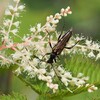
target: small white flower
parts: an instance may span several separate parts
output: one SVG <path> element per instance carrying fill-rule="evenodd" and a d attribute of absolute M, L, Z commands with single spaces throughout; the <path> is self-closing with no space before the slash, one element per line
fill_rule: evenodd
<path fill-rule="evenodd" d="M 59 71 L 62 73 L 66 72 L 65 71 L 60 65 L 58 68 L 58 72 Z"/>
<path fill-rule="evenodd" d="M 13 45 L 14 43 L 10 41 L 7 45 L 8 48 L 13 47 Z"/>
<path fill-rule="evenodd" d="M 21 59 L 20 58 L 22 55 L 22 53 L 18 51 L 16 51 L 13 55 L 12 53 L 12 58 L 15 60 Z"/>
<path fill-rule="evenodd" d="M 9 65 L 12 61 L 8 59 L 7 59 L 0 54 L 0 58 L 2 59 L 2 61 L 0 60 L 1 66 L 4 65 L 10 66 Z"/>
<path fill-rule="evenodd" d="M 50 19 L 53 19 L 53 15 L 50 15 Z"/>
<path fill-rule="evenodd" d="M 51 22 L 52 24 L 56 24 L 60 21 L 58 20 L 52 20 Z"/>
<path fill-rule="evenodd" d="M 46 29 L 42 29 L 47 31 L 45 32 L 51 32 L 55 31 L 55 27 L 53 27 L 49 24 L 51 23 L 46 23 L 45 28 Z"/>
<path fill-rule="evenodd" d="M 66 9 L 68 11 L 70 9 L 69 5 Z"/>
<path fill-rule="evenodd" d="M 70 85 L 72 85 L 73 86 L 77 84 L 77 80 L 79 79 L 75 78 L 72 78 L 72 80 L 70 80 Z"/>
<path fill-rule="evenodd" d="M 16 13 L 18 9 L 17 7 L 14 7 L 11 5 L 8 6 L 9 9 L 12 13 L 12 15 L 15 11 Z"/>
<path fill-rule="evenodd" d="M 54 21 L 53 15 L 49 15 L 51 16 L 47 16 L 47 22 L 52 22 L 53 19 Z"/>
<path fill-rule="evenodd" d="M 34 72 L 37 73 L 38 73 L 38 69 L 36 68 L 34 68 Z"/>
<path fill-rule="evenodd" d="M 44 68 L 46 67 L 46 63 L 45 62 L 41 62 L 41 66 L 39 67 Z"/>
<path fill-rule="evenodd" d="M 45 80 L 45 76 L 43 74 L 39 74 L 38 77 L 39 80 Z"/>
<path fill-rule="evenodd" d="M 89 84 L 88 83 L 84 86 L 89 87 Z"/>
<path fill-rule="evenodd" d="M 88 75 L 87 77 L 83 77 L 82 79 L 86 81 L 90 80 L 89 79 Z"/>
<path fill-rule="evenodd" d="M 58 88 L 58 84 L 54 84 L 53 89 L 53 93 L 55 93 Z"/>
<path fill-rule="evenodd" d="M 71 12 L 70 7 L 65 8 L 67 9 L 62 8 L 61 11 L 61 15 L 63 16 L 67 16 L 67 14 L 72 14 L 72 10 Z"/>
<path fill-rule="evenodd" d="M 49 17 L 48 15 L 46 19 L 47 21 L 48 23 L 49 21 Z"/>
<path fill-rule="evenodd" d="M 85 84 L 85 81 L 81 79 L 78 80 L 76 85 L 80 87 L 80 86 Z"/>
<path fill-rule="evenodd" d="M 34 32 L 32 33 L 36 32 L 36 28 L 35 27 L 31 27 L 30 30 L 30 32 Z"/>
<path fill-rule="evenodd" d="M 46 72 L 46 69 L 40 69 L 39 68 L 38 73 L 43 74 L 47 73 Z"/>
<path fill-rule="evenodd" d="M 19 26 L 20 22 L 21 21 L 17 21 L 12 24 L 17 28 Z"/>
<path fill-rule="evenodd" d="M 43 56 L 42 55 L 38 55 L 39 59 L 42 59 Z M 40 48 L 40 46 L 37 47 Z"/>
<path fill-rule="evenodd" d="M 88 55 L 88 57 L 93 58 L 96 56 L 94 54 L 92 50 Z"/>
<path fill-rule="evenodd" d="M 50 76 L 48 76 L 44 79 L 49 83 L 53 82 L 52 81 L 52 77 Z"/>
<path fill-rule="evenodd" d="M 54 84 L 54 89 L 57 90 L 58 88 L 58 84 Z"/>
<path fill-rule="evenodd" d="M 53 24 L 52 27 L 55 28 L 58 26 L 55 24 Z M 54 36 L 51 36 L 51 40 L 52 38 Z M 59 21 L 59 20 L 58 19 L 58 21 Z"/>
<path fill-rule="evenodd" d="M 35 58 L 34 57 L 33 61 L 34 67 L 35 65 L 36 67 L 39 62 L 39 60 Z"/>
<path fill-rule="evenodd" d="M 38 23 L 37 26 L 37 28 L 41 28 L 41 23 Z"/>
<path fill-rule="evenodd" d="M 83 54 L 86 54 L 87 49 L 83 47 L 81 48 L 81 52 L 83 52 Z"/>
<path fill-rule="evenodd" d="M 88 40 L 86 39 L 85 43 L 87 46 L 91 46 L 92 40 Z"/>
<path fill-rule="evenodd" d="M 24 53 L 22 54 L 25 55 L 26 59 L 28 55 L 30 57 L 32 55 L 29 49 L 24 49 L 20 52 Z"/>
<path fill-rule="evenodd" d="M 7 20 L 4 20 L 3 24 L 5 25 L 3 26 L 9 27 L 9 26 L 11 22 L 11 20 L 10 19 L 5 19 Z"/>
<path fill-rule="evenodd" d="M 14 10 L 14 7 L 11 5 L 10 5 L 7 7 L 11 10 Z"/>
<path fill-rule="evenodd" d="M 23 11 L 23 10 L 25 7 L 25 5 L 20 5 L 18 8 L 18 10 Z"/>
<path fill-rule="evenodd" d="M 97 61 L 100 57 L 100 52 L 99 52 L 96 57 L 96 59 Z"/>
<path fill-rule="evenodd" d="M 15 29 L 11 30 L 11 31 L 15 36 L 18 31 L 18 29 Z"/>
<path fill-rule="evenodd" d="M 64 13 L 63 16 L 67 16 L 67 13 Z"/>
<path fill-rule="evenodd" d="M 21 70 L 19 66 L 14 72 L 15 72 L 17 76 L 21 74 Z"/>
<path fill-rule="evenodd" d="M 63 77 L 62 76 L 61 81 L 64 83 L 68 82 L 67 81 L 67 79 Z"/>
<path fill-rule="evenodd" d="M 50 73 L 48 73 L 49 76 L 54 77 L 55 75 L 54 69 L 53 71 L 52 69 Z"/>
<path fill-rule="evenodd" d="M 72 10 L 71 12 L 69 5 L 66 9 L 66 10 L 68 14 L 72 14 Z"/>
<path fill-rule="evenodd" d="M 19 13 L 17 12 L 13 14 L 16 16 L 14 17 L 19 17 Z"/>
<path fill-rule="evenodd" d="M 98 89 L 99 88 L 94 85 L 92 85 L 92 86 L 88 88 L 88 92 L 92 92 Z"/>
<path fill-rule="evenodd" d="M 55 16 L 56 19 L 61 19 L 61 15 L 58 13 L 56 13 Z"/>
<path fill-rule="evenodd" d="M 9 9 L 5 10 L 5 15 L 8 15 L 6 16 L 11 15 L 12 15 Z"/>
<path fill-rule="evenodd" d="M 33 69 L 31 66 L 27 65 L 25 66 L 24 67 L 24 71 L 26 71 L 31 72 Z"/>
<path fill-rule="evenodd" d="M 40 32 L 41 30 L 41 23 L 37 24 L 37 32 Z"/>
<path fill-rule="evenodd" d="M 42 39 L 42 36 L 40 35 L 38 35 L 38 39 Z"/>
<path fill-rule="evenodd" d="M 68 86 L 68 82 L 69 80 L 63 77 L 62 77 L 61 81 L 66 85 L 64 86 Z"/>
<path fill-rule="evenodd" d="M 65 10 L 63 7 L 61 10 L 61 12 L 62 14 Z"/>
<path fill-rule="evenodd" d="M 77 36 L 75 39 L 76 41 L 80 41 L 84 39 L 84 37 L 82 35 L 81 37 Z"/>
<path fill-rule="evenodd" d="M 100 47 L 98 43 L 93 42 L 92 47 L 92 48 L 99 49 Z"/>
<path fill-rule="evenodd" d="M 0 33 L 7 35 L 7 32 L 4 27 L 1 31 L 0 29 Z M 6 37 L 7 37 L 7 36 L 6 35 Z"/>
<path fill-rule="evenodd" d="M 58 88 L 58 84 L 48 83 L 47 82 L 47 86 L 52 89 L 53 89 L 53 93 L 55 93 Z"/>
<path fill-rule="evenodd" d="M 16 7 L 13 9 L 11 10 L 15 12 L 12 13 L 14 13 L 18 11 L 18 8 Z"/>
<path fill-rule="evenodd" d="M 79 77 L 79 78 L 83 76 L 83 73 L 78 73 L 77 77 Z"/>
<path fill-rule="evenodd" d="M 72 76 L 70 72 L 65 72 L 63 76 L 67 78 L 72 78 Z"/>
<path fill-rule="evenodd" d="M 18 42 L 17 47 L 19 50 L 22 50 L 24 46 L 22 45 L 24 44 L 19 44 Z"/>

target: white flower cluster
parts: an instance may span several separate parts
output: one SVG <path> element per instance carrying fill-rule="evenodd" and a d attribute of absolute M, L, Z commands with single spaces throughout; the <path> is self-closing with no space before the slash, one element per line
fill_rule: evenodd
<path fill-rule="evenodd" d="M 86 86 L 88 78 L 89 77 L 84 77 L 82 73 L 79 73 L 76 77 L 72 75 L 72 73 L 66 70 L 59 66 L 57 67 L 53 66 L 57 69 L 55 70 L 52 68 L 51 68 L 50 64 L 47 64 L 46 62 L 48 58 L 47 56 L 44 57 L 45 61 L 45 62 L 38 60 L 43 58 L 41 57 L 50 51 L 50 49 L 48 46 L 48 34 L 51 32 L 55 33 L 56 38 L 58 38 L 58 36 L 56 28 L 59 21 L 63 16 L 67 16 L 67 14 L 71 14 L 72 13 L 69 6 L 66 9 L 62 8 L 60 12 L 61 13 L 56 13 L 53 17 L 53 15 L 48 16 L 46 19 L 46 23 L 42 26 L 40 23 L 30 28 L 31 35 L 27 35 L 22 38 L 23 43 L 19 43 L 15 44 L 13 40 L 11 40 L 10 35 L 10 33 L 13 33 L 16 37 L 18 30 L 18 29 L 20 22 L 15 20 L 16 17 L 19 17 L 19 11 L 23 11 L 23 10 L 25 6 L 23 5 L 19 5 L 19 1 L 21 0 L 12 0 L 14 1 L 16 5 L 14 6 L 10 5 L 6 11 L 5 14 L 11 19 L 5 19 L 3 23 L 4 26 L 0 31 L 2 33 L 3 37 L 2 39 L 3 45 L 0 49 L 1 50 L 8 48 L 10 48 L 14 50 L 14 54 L 13 52 L 7 59 L 1 55 L 3 53 L 0 53 L 1 62 L 3 65 L 3 61 L 6 60 L 6 62 L 9 61 L 14 64 L 18 65 L 18 67 L 15 71 L 16 74 L 19 75 L 23 73 L 23 72 L 27 72 L 29 77 L 33 79 L 36 78 L 45 82 L 46 82 L 47 87 L 48 87 L 53 90 L 54 94 L 59 88 L 59 83 L 56 83 L 60 80 L 57 80 L 57 77 L 59 77 L 61 82 L 67 88 L 64 88 L 70 90 L 69 86 L 73 86 L 72 87 L 76 86 L 76 88 L 83 87 L 81 86 Z M 71 50 L 68 50 L 67 54 L 68 53 L 72 52 L 74 53 L 78 51 L 80 51 L 84 53 L 85 54 L 87 54 L 87 51 L 89 51 L 88 56 L 91 57 L 96 57 L 96 60 L 100 58 L 100 47 L 98 43 L 96 43 L 86 40 L 84 44 L 85 45 L 81 45 L 77 44 L 75 48 Z M 72 38 L 70 42 L 69 40 L 69 44 L 72 45 L 75 43 L 75 40 L 81 40 L 84 38 L 77 37 L 76 38 Z M 96 90 L 96 88 L 95 86 L 91 86 L 91 88 L 89 87 L 90 90 Z M 58 41 L 57 40 L 56 41 L 54 37 L 51 42 L 54 44 Z M 94 55 L 93 51 L 97 51 L 97 56 Z M 16 27 L 12 29 L 12 26 Z M 72 89 L 71 91 L 73 91 Z"/>
<path fill-rule="evenodd" d="M 80 41 L 81 43 L 81 40 L 84 41 L 84 42 L 80 44 L 76 44 L 77 45 L 73 48 L 75 49 L 68 50 L 68 53 L 72 53 L 70 52 L 74 53 L 79 52 L 77 53 L 81 52 L 80 53 L 85 55 L 88 56 L 88 57 L 93 59 L 94 58 L 96 60 L 100 59 L 100 43 L 99 42 L 95 42 L 91 40 L 93 39 L 89 39 L 81 36 L 82 37 L 77 36 L 75 37 L 74 37 L 69 41 L 69 45 L 75 44 L 75 40 L 76 41 Z"/>
<path fill-rule="evenodd" d="M 98 89 L 99 88 L 94 85 L 92 85 L 86 84 L 86 87 L 90 87 L 88 88 L 88 92 L 90 92 L 90 93 Z"/>
<path fill-rule="evenodd" d="M 65 8 L 67 9 L 62 8 L 60 12 L 61 13 L 57 13 L 53 16 L 54 15 L 47 16 L 46 21 L 47 21 L 45 25 L 41 27 L 41 24 L 37 24 L 37 27 L 31 27 L 30 30 L 31 32 L 36 33 L 41 31 L 45 33 L 49 33 L 47 32 L 51 33 L 49 32 L 55 32 L 56 31 L 57 23 L 59 23 L 59 21 L 62 17 L 63 16 L 67 16 L 67 14 L 72 14 L 72 10 L 71 12 L 70 7 Z"/>
<path fill-rule="evenodd" d="M 3 24 L 3 28 L 2 26 L 0 31 L 1 35 L 3 35 L 2 40 L 4 44 L 2 45 L 6 44 L 5 45 L 9 46 L 13 43 L 13 39 L 11 39 L 11 35 L 9 34 L 12 34 L 16 36 L 17 36 L 19 26 L 20 22 L 21 21 L 15 21 L 15 17 L 16 18 L 20 16 L 20 12 L 24 10 L 25 6 L 23 5 L 19 5 L 20 0 L 12 0 L 15 2 L 15 6 L 9 5 L 7 10 L 6 8 L 5 14 L 7 18 L 4 19 Z"/>
<path fill-rule="evenodd" d="M 64 86 L 68 86 L 68 85 L 80 87 L 86 84 L 86 81 L 90 78 L 88 77 L 84 77 L 82 73 L 80 73 L 76 76 L 78 77 L 73 77 L 71 73 L 62 69 L 62 67 L 58 67 L 58 69 L 61 75 L 60 74 L 61 78 L 61 81 L 66 85 Z"/>
<path fill-rule="evenodd" d="M 73 76 L 71 72 L 65 70 L 61 67 L 59 65 L 57 69 L 56 67 L 57 75 L 54 70 L 55 69 L 50 69 L 50 72 L 47 71 L 48 68 L 47 67 L 45 68 L 41 68 L 43 67 L 44 67 L 44 65 L 46 66 L 46 63 L 41 63 L 41 65 L 43 65 L 42 67 L 38 68 L 35 68 L 37 67 L 32 65 L 37 65 L 32 62 L 29 63 L 31 64 L 28 64 L 24 62 L 24 64 L 27 64 L 25 65 L 21 64 L 23 65 L 20 64 L 20 66 L 24 67 L 22 68 L 19 67 L 15 72 L 17 75 L 20 75 L 23 69 L 24 69 L 24 71 L 28 72 L 28 74 L 33 80 L 36 76 L 38 79 L 39 80 L 41 80 L 46 82 L 47 86 L 48 87 L 53 90 L 53 94 L 54 93 L 59 89 L 59 84 L 58 84 L 60 80 L 62 82 L 65 87 L 65 89 L 73 93 L 74 89 L 82 87 L 88 87 L 88 91 L 90 92 L 94 92 L 92 91 L 97 90 L 97 87 L 93 86 L 95 85 L 91 86 L 91 84 L 87 84 L 87 82 L 89 79 L 89 77 L 84 77 L 82 73 L 80 73 L 75 77 Z M 58 77 L 61 79 L 59 80 L 58 79 L 58 83 L 54 83 L 56 82 L 53 80 L 57 79 L 55 78 Z M 36 63 L 36 62 L 39 63 L 39 61 L 37 61 L 35 62 Z M 71 85 L 71 89 L 69 88 Z"/>
<path fill-rule="evenodd" d="M 97 61 L 100 57 L 100 44 L 96 42 L 94 42 L 91 40 L 86 39 L 85 43 L 87 48 L 88 49 L 89 49 L 88 57 L 93 58 L 95 58 Z"/>
<path fill-rule="evenodd" d="M 24 71 L 24 72 L 28 72 L 28 75 L 32 78 L 34 79 L 36 77 L 39 79 L 37 80 L 41 80 L 46 82 L 47 86 L 53 90 L 54 93 L 58 88 L 58 84 L 54 84 L 53 81 L 54 76 L 55 74 L 53 70 L 52 71 L 52 68 L 50 72 L 47 72 L 47 68 L 43 68 L 45 66 L 46 67 L 46 63 L 42 62 L 40 68 L 38 65 L 39 68 L 36 67 L 39 62 L 39 60 L 35 59 L 31 60 L 33 61 L 29 61 L 29 58 L 28 60 L 27 55 L 24 56 L 23 54 L 22 56 L 20 52 L 18 57 L 16 53 L 16 55 L 15 60 L 17 56 L 17 58 L 20 57 L 22 59 L 19 65 L 20 66 L 22 67 L 20 67 L 16 70 L 15 71 L 16 74 L 19 75 Z M 14 54 L 13 56 L 15 56 Z"/>
<path fill-rule="evenodd" d="M 89 77 L 83 77 L 85 76 L 81 73 L 80 73 L 75 77 L 73 77 L 71 72 L 65 70 L 61 67 L 59 65 L 58 69 L 58 73 L 61 78 L 61 80 L 69 91 L 72 92 L 75 90 L 70 90 L 69 86 L 73 87 L 76 86 L 77 88 L 84 87 L 82 86 L 88 87 L 88 92 L 92 92 L 98 89 L 95 85 L 87 84 L 87 82 L 89 79 Z"/>
<path fill-rule="evenodd" d="M 13 61 L 18 63 L 15 64 L 17 64 L 22 67 L 17 67 L 19 68 L 15 71 L 17 75 L 20 75 L 22 71 L 27 72 L 28 72 L 28 75 L 32 78 L 34 79 L 36 77 L 40 80 L 44 81 L 46 82 L 48 87 L 52 89 L 54 93 L 59 89 L 59 84 L 54 82 L 55 77 L 58 77 L 55 75 L 58 75 L 58 76 L 63 84 L 65 85 L 66 89 L 70 86 L 74 87 L 75 85 L 77 89 L 78 88 L 82 86 L 85 86 L 86 84 L 87 79 L 88 81 L 88 77 L 84 77 L 83 74 L 80 73 L 75 77 L 72 76 L 71 72 L 64 70 L 62 67 L 58 66 L 60 67 L 56 68 L 57 74 L 56 74 L 54 70 L 51 67 L 49 72 L 48 70 L 47 72 L 48 68 L 48 64 L 44 63 L 46 62 L 41 62 L 40 64 L 40 62 L 37 58 L 33 58 L 31 61 L 30 59 L 32 55 L 32 52 L 31 51 L 35 49 L 34 48 L 32 45 L 33 49 L 32 47 L 31 49 L 30 46 L 26 48 L 25 49 L 23 45 L 22 47 L 19 43 L 17 47 L 20 49 L 17 51 L 13 54 L 12 53 Z M 30 47 L 30 52 L 29 49 L 26 49 Z M 18 61 L 20 62 L 17 62 Z"/>

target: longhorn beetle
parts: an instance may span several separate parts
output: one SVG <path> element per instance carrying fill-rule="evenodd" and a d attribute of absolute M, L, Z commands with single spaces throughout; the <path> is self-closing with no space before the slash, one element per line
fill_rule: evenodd
<path fill-rule="evenodd" d="M 52 47 L 50 40 L 49 38 L 49 44 L 52 50 L 52 52 L 47 54 L 50 54 L 50 58 L 47 60 L 47 64 L 48 63 L 52 64 L 55 60 L 56 63 L 56 56 L 57 58 L 59 54 L 60 55 L 64 48 L 69 49 L 73 48 L 79 41 L 77 41 L 74 45 L 70 47 L 66 47 L 67 44 L 72 35 L 72 29 L 73 28 L 69 29 L 63 36 L 62 33 L 59 35 L 57 43 L 53 46 L 55 47 Z"/>
<path fill-rule="evenodd" d="M 52 63 L 55 61 L 56 63 L 56 56 L 57 58 L 59 54 L 60 55 L 64 48 L 69 49 L 73 48 L 79 41 L 77 41 L 74 45 L 70 47 L 66 47 L 67 44 L 72 35 L 72 29 L 73 28 L 69 29 L 63 36 L 62 33 L 59 35 L 57 43 L 53 46 L 55 47 L 52 47 L 50 40 L 50 35 L 49 38 L 49 44 L 52 50 L 52 52 L 50 53 L 45 54 L 43 57 L 46 55 L 50 54 L 50 58 L 46 61 L 47 63 L 51 64 L 52 67 L 55 72 L 55 73 L 60 81 L 62 82 L 55 69 L 56 68 L 54 68 Z M 42 61 L 44 60 L 39 59 L 38 57 L 34 55 L 34 57 L 38 58 L 41 62 Z"/>

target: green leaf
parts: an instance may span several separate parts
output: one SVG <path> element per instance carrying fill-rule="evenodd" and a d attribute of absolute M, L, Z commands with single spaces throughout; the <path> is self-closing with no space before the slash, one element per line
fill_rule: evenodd
<path fill-rule="evenodd" d="M 75 55 L 70 56 L 72 57 L 67 57 L 66 55 L 66 59 L 63 66 L 65 66 L 66 69 L 71 71 L 72 73 L 76 75 L 81 72 L 82 73 L 86 76 L 89 76 L 89 82 L 92 83 L 99 83 L 100 85 L 100 62 L 99 61 L 95 61 L 95 59 L 91 59 L 86 57 L 82 55 L 77 54 Z M 60 59 L 65 59 L 63 57 Z"/>
<path fill-rule="evenodd" d="M 67 56 L 69 55 L 60 56 L 60 60 L 57 60 L 56 66 L 57 65 L 62 64 L 66 70 L 70 71 L 75 76 L 77 76 L 78 73 L 83 73 L 85 77 L 86 76 L 89 76 L 89 81 L 87 81 L 91 84 L 94 84 L 99 87 L 98 88 L 100 87 L 100 65 L 99 61 L 95 61 L 94 59 L 90 59 L 82 55 L 76 54 L 75 55 Z M 25 75 L 25 71 L 23 74 L 19 75 L 19 78 L 29 86 L 36 92 L 40 95 L 44 96 L 42 95 L 44 95 L 48 98 L 54 99 L 55 100 L 56 98 L 60 98 L 64 99 L 61 97 L 67 97 L 69 96 L 78 94 L 82 92 L 86 92 L 88 87 L 84 87 L 76 88 L 75 86 L 75 91 L 72 87 L 72 90 L 74 90 L 73 93 L 71 92 L 66 88 L 58 90 L 56 93 L 52 93 L 52 91 L 47 87 L 45 82 L 42 81 L 37 79 L 38 78 L 31 78 L 27 76 L 27 72 Z M 25 77 L 26 76 L 28 77 Z"/>
<path fill-rule="evenodd" d="M 16 93 L 12 93 L 11 95 L 6 95 L 4 94 L 0 96 L 0 100 L 27 100 L 26 97 L 20 94 Z"/>

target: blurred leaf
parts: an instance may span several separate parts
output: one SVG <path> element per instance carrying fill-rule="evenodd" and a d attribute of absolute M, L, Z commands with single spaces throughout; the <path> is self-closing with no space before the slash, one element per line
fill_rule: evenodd
<path fill-rule="evenodd" d="M 11 95 L 2 95 L 0 96 L 0 100 L 27 100 L 26 97 L 20 94 L 16 93 L 12 93 Z"/>

